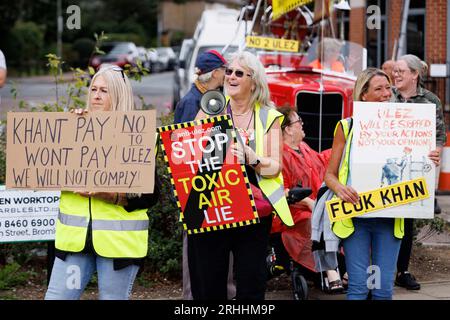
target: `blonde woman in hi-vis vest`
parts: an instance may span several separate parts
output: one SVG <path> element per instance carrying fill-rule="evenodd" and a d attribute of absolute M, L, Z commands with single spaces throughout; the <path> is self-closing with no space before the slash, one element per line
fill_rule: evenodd
<path fill-rule="evenodd" d="M 347 300 L 363 300 L 368 298 L 369 288 L 367 283 L 369 266 L 378 266 L 380 271 L 380 287 L 371 289 L 371 296 L 373 300 L 391 300 L 392 298 L 397 259 L 400 248 L 401 240 L 404 235 L 404 218 L 360 218 L 356 217 L 333 223 L 332 230 L 342 241 L 344 249 L 346 268 L 348 275 L 348 285 Z M 328 187 L 342 200 L 356 204 L 359 199 L 358 192 L 351 187 L 351 173 L 349 169 L 349 164 L 352 160 L 350 144 L 353 133 L 351 126 L 352 118 L 342 120 L 338 123 L 332 147 L 332 153 L 325 177 L 325 181 Z M 356 81 L 353 96 L 354 101 L 379 102 L 387 102 L 391 99 L 392 93 L 390 79 L 383 71 L 375 68 L 368 68 L 359 75 Z M 435 164 L 439 159 L 433 150 L 428 156 Z"/>
<path fill-rule="evenodd" d="M 137 194 L 110 192 L 91 192 L 81 191 L 77 192 L 61 191 L 60 208 L 56 226 L 55 245 L 55 259 L 48 289 L 45 298 L 49 300 L 75 300 L 80 298 L 86 286 L 95 272 L 97 273 L 100 300 L 125 300 L 129 298 L 136 275 L 147 253 L 148 243 L 148 209 L 158 201 L 159 193 L 159 183 L 156 177 L 154 194 Z M 134 109 L 134 101 L 130 81 L 121 68 L 111 65 L 104 65 L 93 77 L 89 88 L 86 111 L 82 109 L 75 109 L 74 116 L 82 116 L 86 112 L 109 111 L 130 111 Z"/>

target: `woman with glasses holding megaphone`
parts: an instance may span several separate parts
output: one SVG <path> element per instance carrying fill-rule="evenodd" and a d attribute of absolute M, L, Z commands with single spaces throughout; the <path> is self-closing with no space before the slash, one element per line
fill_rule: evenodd
<path fill-rule="evenodd" d="M 191 274 L 191 285 L 194 299 L 205 300 L 210 299 L 225 300 L 228 270 L 229 254 L 233 252 L 234 262 L 234 274 L 236 282 L 236 299 L 253 300 L 264 300 L 267 276 L 266 261 L 267 251 L 272 220 L 272 212 L 276 212 L 286 225 L 294 225 L 285 196 L 282 175 L 282 141 L 281 124 L 284 118 L 282 114 L 275 110 L 274 105 L 270 98 L 264 67 L 256 56 L 248 52 L 240 52 L 233 55 L 231 61 L 225 70 L 224 88 L 227 95 L 224 112 L 231 116 L 235 129 L 239 133 L 238 143 L 231 146 L 230 150 L 245 167 L 250 182 L 258 213 L 260 223 L 212 232 L 189 235 L 188 245 L 189 267 Z M 201 110 L 195 119 L 205 118 L 209 115 Z"/>

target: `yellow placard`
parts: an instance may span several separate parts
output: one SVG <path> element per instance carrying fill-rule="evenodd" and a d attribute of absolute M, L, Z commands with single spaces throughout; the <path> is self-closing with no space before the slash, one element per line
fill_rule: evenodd
<path fill-rule="evenodd" d="M 258 48 L 268 50 L 279 51 L 298 52 L 299 48 L 299 41 L 282 39 L 265 37 L 253 36 L 246 36 L 246 43 L 247 47 Z"/>
<path fill-rule="evenodd" d="M 417 179 L 411 180 L 394 184 L 381 188 L 362 193 L 359 194 L 360 198 L 359 202 L 354 205 L 337 198 L 326 202 L 326 206 L 330 221 L 334 222 L 366 214 L 375 211 L 391 207 L 398 206 L 428 198 L 429 196 L 425 178 L 419 178 Z"/>
<path fill-rule="evenodd" d="M 273 15 L 272 19 L 275 20 L 277 19 L 284 14 L 288 12 L 293 10 L 298 7 L 306 4 L 311 3 L 315 0 L 272 0 L 272 11 Z"/>

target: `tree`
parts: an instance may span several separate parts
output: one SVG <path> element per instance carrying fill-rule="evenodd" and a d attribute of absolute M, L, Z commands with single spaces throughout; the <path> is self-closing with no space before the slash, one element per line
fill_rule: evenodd
<path fill-rule="evenodd" d="M 11 31 L 12 49 L 15 54 L 11 60 L 13 65 L 20 64 L 28 71 L 30 71 L 37 67 L 39 61 L 43 51 L 44 41 L 44 28 L 33 22 L 24 22 L 18 21 Z"/>

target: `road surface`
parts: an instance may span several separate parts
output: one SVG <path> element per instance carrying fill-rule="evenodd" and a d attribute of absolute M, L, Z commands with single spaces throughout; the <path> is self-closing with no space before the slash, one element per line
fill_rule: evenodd
<path fill-rule="evenodd" d="M 18 78 L 9 78 L 5 87 L 0 90 L 1 101 L 0 104 L 0 118 L 4 120 L 6 111 L 14 110 L 19 111 L 18 105 L 20 100 L 26 101 L 31 107 L 35 107 L 44 102 L 51 103 L 56 102 L 56 87 L 54 83 L 54 79 L 50 76 L 38 76 L 40 77 Z M 173 80 L 173 72 L 166 72 L 162 73 L 153 74 L 142 77 L 142 82 L 132 81 L 132 85 L 135 96 L 136 105 L 139 109 L 142 104 L 138 96 L 142 96 L 146 105 L 154 105 L 158 111 L 158 115 L 167 113 L 171 107 Z M 68 81 L 59 85 L 58 91 L 59 95 L 67 97 Z M 15 100 L 10 90 L 14 87 L 17 89 L 17 97 Z"/>

